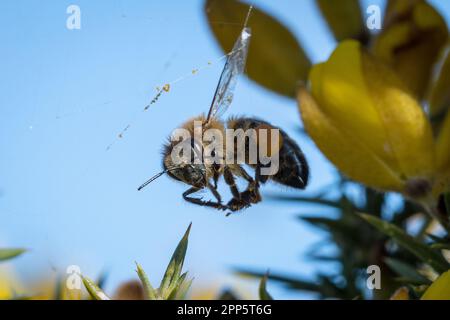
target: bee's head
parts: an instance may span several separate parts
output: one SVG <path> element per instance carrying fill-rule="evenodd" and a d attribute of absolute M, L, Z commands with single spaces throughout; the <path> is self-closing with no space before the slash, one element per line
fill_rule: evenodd
<path fill-rule="evenodd" d="M 168 175 L 175 179 L 183 182 L 193 186 L 197 188 L 203 188 L 207 185 L 206 178 L 206 170 L 204 164 L 188 164 L 177 167 L 172 170 L 168 171 Z"/>
<path fill-rule="evenodd" d="M 198 151 L 197 145 L 193 139 L 191 141 L 187 140 L 179 144 L 179 148 L 175 149 L 172 145 L 166 147 L 164 154 L 163 166 L 169 176 L 176 180 L 178 180 L 198 188 L 204 188 L 207 184 L 207 170 L 205 164 L 195 160 L 199 150 Z M 184 153 L 189 150 L 189 155 Z"/>
<path fill-rule="evenodd" d="M 163 164 L 164 170 L 151 178 L 141 185 L 137 190 L 141 190 L 158 178 L 166 173 L 174 179 L 185 183 L 200 189 L 207 186 L 207 168 L 203 162 L 196 160 L 199 154 L 201 154 L 202 150 L 201 146 L 192 139 L 187 139 L 177 144 L 170 142 L 164 146 L 163 155 Z"/>

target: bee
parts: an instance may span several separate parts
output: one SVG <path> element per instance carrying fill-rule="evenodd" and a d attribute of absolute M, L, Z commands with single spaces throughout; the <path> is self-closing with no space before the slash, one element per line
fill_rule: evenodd
<path fill-rule="evenodd" d="M 244 70 L 251 33 L 250 28 L 244 27 L 232 50 L 228 56 L 218 84 L 207 116 L 202 115 L 192 119 L 183 124 L 181 128 L 189 133 L 186 138 L 177 140 L 171 139 L 164 145 L 162 166 L 164 170 L 150 179 L 138 188 L 139 191 L 164 173 L 175 179 L 191 186 L 183 195 L 184 200 L 193 204 L 204 206 L 226 211 L 235 212 L 262 201 L 259 190 L 260 186 L 270 180 L 294 188 L 303 189 L 308 185 L 309 169 L 305 157 L 297 143 L 282 130 L 260 119 L 245 117 L 233 117 L 226 121 L 221 121 L 221 115 L 227 110 L 231 103 L 237 78 Z M 257 133 L 254 135 L 241 137 L 233 136 L 233 148 L 227 149 L 230 143 L 228 139 L 217 148 L 212 151 L 212 155 L 217 161 L 205 161 L 205 151 L 210 147 L 212 142 L 196 138 L 196 124 L 200 124 L 201 136 L 210 130 L 214 130 L 222 137 L 226 136 L 228 130 Z M 259 151 L 254 159 L 250 161 L 252 143 L 260 151 L 262 144 L 264 135 L 256 135 L 261 132 L 268 133 L 271 139 L 277 133 L 277 145 L 269 151 L 272 159 L 277 159 L 278 163 L 277 170 L 263 174 L 272 165 L 272 161 L 263 162 Z M 217 188 L 218 182 L 222 175 L 232 194 L 232 199 L 224 204 Z M 192 196 L 198 191 L 208 189 L 213 196 L 214 200 L 205 200 Z M 180 145 L 186 148 L 190 153 L 175 159 L 180 161 L 174 162 L 174 150 Z M 247 181 L 247 188 L 241 192 L 236 185 L 236 178 L 241 178 Z M 243 164 L 247 165 L 255 171 L 253 177 L 244 169 Z M 236 160 L 240 152 L 244 153 L 241 163 Z M 199 156 L 203 161 L 195 161 Z"/>

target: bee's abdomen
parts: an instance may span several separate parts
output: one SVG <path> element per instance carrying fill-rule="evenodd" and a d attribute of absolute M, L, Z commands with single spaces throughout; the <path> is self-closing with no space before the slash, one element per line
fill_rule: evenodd
<path fill-rule="evenodd" d="M 309 168 L 304 155 L 297 143 L 286 134 L 283 130 L 273 126 L 267 122 L 262 120 L 251 118 L 246 118 L 231 118 L 227 123 L 227 127 L 230 129 L 243 129 L 241 130 L 256 129 L 262 127 L 267 127 L 279 129 L 281 137 L 281 145 L 279 151 L 279 167 L 277 172 L 269 177 L 272 180 L 285 185 L 296 188 L 303 189 L 305 188 L 308 182 L 309 174 Z M 246 142 L 246 152 L 250 151 Z M 253 167 L 257 165 L 246 163 Z"/>
<path fill-rule="evenodd" d="M 297 143 L 293 140 L 285 133 L 281 131 L 283 138 L 283 144 L 279 153 L 279 169 L 277 173 L 270 178 L 277 182 L 295 188 L 304 189 L 308 183 L 309 173 L 309 168 L 303 153 Z"/>

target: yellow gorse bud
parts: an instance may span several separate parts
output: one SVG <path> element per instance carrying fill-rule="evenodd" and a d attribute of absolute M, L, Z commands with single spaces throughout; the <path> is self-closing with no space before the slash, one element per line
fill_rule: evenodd
<path fill-rule="evenodd" d="M 311 95 L 306 89 L 301 89 L 298 97 L 305 128 L 323 153 L 345 174 L 355 180 L 378 189 L 402 192 L 412 196 L 420 196 L 421 191 L 428 191 L 432 183 L 435 169 L 434 144 L 431 127 L 427 118 L 419 104 L 394 71 L 364 51 L 358 42 L 350 40 L 341 43 L 327 62 L 314 66 L 310 74 Z"/>

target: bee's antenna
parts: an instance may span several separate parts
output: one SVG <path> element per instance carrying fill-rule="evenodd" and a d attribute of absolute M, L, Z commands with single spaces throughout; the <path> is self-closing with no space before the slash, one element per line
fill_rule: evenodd
<path fill-rule="evenodd" d="M 168 168 L 157 174 L 152 177 L 141 185 L 138 189 L 138 191 L 142 190 L 144 188 L 149 185 L 149 184 L 155 180 L 168 172 L 173 170 L 177 168 L 178 167 L 170 167 L 172 168 Z"/>
<path fill-rule="evenodd" d="M 253 9 L 253 5 L 250 5 L 245 21 L 244 26 L 244 28 L 246 28 L 250 17 L 251 13 Z"/>
<path fill-rule="evenodd" d="M 141 185 L 138 189 L 138 191 L 142 190 L 144 188 L 152 182 L 167 172 L 167 170 L 165 170 L 157 174 L 151 178 Z"/>

